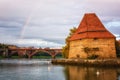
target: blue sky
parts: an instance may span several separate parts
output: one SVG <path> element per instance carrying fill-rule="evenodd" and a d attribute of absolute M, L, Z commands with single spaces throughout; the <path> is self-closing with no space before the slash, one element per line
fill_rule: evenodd
<path fill-rule="evenodd" d="M 68 35 L 69 31 L 72 27 L 77 27 L 79 24 L 82 18 L 85 13 L 96 13 L 107 29 L 114 34 L 117 38 L 118 40 L 120 37 L 120 11 L 119 7 L 120 3 L 120 0 L 74 0 L 0 0 L 0 42 L 3 43 L 14 44 L 20 46 L 26 46 L 45 47 L 60 47 L 64 45 L 66 36 Z"/>

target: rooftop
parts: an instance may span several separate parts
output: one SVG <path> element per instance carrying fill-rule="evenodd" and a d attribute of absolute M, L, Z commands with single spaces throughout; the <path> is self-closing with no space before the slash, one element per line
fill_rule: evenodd
<path fill-rule="evenodd" d="M 96 15 L 95 13 L 89 13 L 85 14 L 79 26 L 78 27 L 78 28 L 75 33 L 71 36 L 70 40 L 77 40 L 85 38 L 115 38 L 115 36 L 107 30 L 99 19 Z"/>

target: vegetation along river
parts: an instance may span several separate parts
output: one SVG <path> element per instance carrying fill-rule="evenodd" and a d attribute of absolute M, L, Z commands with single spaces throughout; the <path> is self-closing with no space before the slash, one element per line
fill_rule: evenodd
<path fill-rule="evenodd" d="M 51 64 L 51 60 L 49 59 L 1 59 L 0 62 L 0 80 L 120 80 L 120 68 L 106 68 L 90 67 L 75 66 L 61 65 L 55 65 Z"/>

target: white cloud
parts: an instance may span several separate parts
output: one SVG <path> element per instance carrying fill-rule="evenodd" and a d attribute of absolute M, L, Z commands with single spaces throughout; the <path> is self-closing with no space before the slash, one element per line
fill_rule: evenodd
<path fill-rule="evenodd" d="M 116 27 L 120 27 L 120 21 L 112 21 L 105 24 L 107 25 L 105 26 L 110 27 L 114 27 L 112 26 Z"/>
<path fill-rule="evenodd" d="M 39 39 L 7 39 L 5 40 L 0 40 L 0 42 L 7 44 L 12 44 L 20 46 L 24 46 L 28 47 L 29 46 L 42 47 L 42 48 L 49 47 L 53 48 L 57 47 L 61 47 L 64 45 L 60 44 L 54 42 L 46 41 Z"/>
<path fill-rule="evenodd" d="M 64 45 L 64 40 L 67 35 L 68 35 L 69 31 L 70 28 L 78 26 L 85 12 L 86 13 L 91 12 L 95 12 L 99 17 L 108 29 L 109 30 L 113 33 L 116 34 L 120 34 L 119 29 L 120 31 L 120 28 L 118 27 L 120 24 L 120 11 L 119 7 L 120 3 L 120 0 L 98 0 L 100 1 L 94 0 L 50 0 L 0 0 L 0 34 L 1 38 L 0 42 L 11 39 L 15 40 L 16 44 L 17 44 L 16 39 L 20 39 L 20 37 L 22 30 L 27 18 L 30 16 L 31 16 L 31 18 L 29 22 L 26 26 L 25 31 L 23 35 L 23 40 L 18 45 L 34 45 L 38 46 L 39 43 L 41 46 L 45 46 L 49 45 L 50 46 Z M 5 41 L 8 43 L 13 43 L 10 41 Z"/>
<path fill-rule="evenodd" d="M 16 42 L 16 43 L 20 45 L 30 45 L 28 46 L 32 45 L 31 46 L 44 47 L 61 47 L 62 45 L 54 42 L 50 42 L 39 39 L 21 39 Z"/>

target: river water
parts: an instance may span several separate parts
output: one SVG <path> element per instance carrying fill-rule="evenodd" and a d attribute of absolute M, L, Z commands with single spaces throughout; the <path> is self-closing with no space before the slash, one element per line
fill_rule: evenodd
<path fill-rule="evenodd" d="M 75 66 L 71 66 L 53 65 L 51 64 L 50 60 L 41 59 L 43 60 L 37 59 L 29 59 L 31 60 L 27 59 L 4 59 L 0 60 L 0 80 L 120 80 L 120 69 L 118 68 L 103 68 L 87 67 Z"/>

